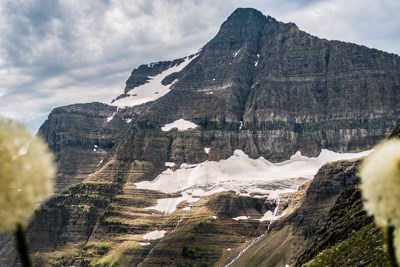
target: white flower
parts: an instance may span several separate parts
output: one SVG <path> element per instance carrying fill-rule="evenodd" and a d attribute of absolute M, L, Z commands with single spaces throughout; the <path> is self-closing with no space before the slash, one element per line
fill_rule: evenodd
<path fill-rule="evenodd" d="M 382 227 L 393 226 L 397 227 L 400 226 L 400 147 L 400 140 L 392 139 L 383 142 L 376 146 L 374 150 L 364 161 L 360 169 L 359 174 L 361 178 L 361 184 L 360 186 L 364 200 L 364 206 L 368 213 L 374 216 L 376 223 Z"/>
<path fill-rule="evenodd" d="M 22 126 L 0 118 L 0 231 L 15 231 L 17 224 L 26 225 L 30 216 L 39 203 L 47 198 L 50 194 L 52 190 L 52 181 L 55 171 L 52 155 L 48 151 L 47 146 L 40 138 L 29 133 Z"/>

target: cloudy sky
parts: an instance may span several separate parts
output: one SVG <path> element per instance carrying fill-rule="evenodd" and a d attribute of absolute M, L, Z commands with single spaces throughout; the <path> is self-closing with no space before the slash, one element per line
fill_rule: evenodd
<path fill-rule="evenodd" d="M 145 63 L 178 58 L 194 53 L 216 35 L 220 26 L 237 7 L 252 7 L 283 22 L 294 22 L 304 31 L 323 38 L 353 42 L 393 53 L 400 54 L 400 1 L 396 0 L 245 0 L 50 0 L 0 0 L 0 115 L 15 119 L 24 123 L 34 132 L 45 119 L 52 108 L 66 104 L 96 101 L 109 103 L 115 96 L 123 92 L 125 82 L 133 68 Z"/>

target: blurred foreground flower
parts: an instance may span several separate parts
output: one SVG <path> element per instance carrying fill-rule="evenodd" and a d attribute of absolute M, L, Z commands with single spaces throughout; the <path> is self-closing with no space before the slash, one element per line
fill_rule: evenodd
<path fill-rule="evenodd" d="M 375 147 L 374 151 L 365 159 L 360 169 L 359 174 L 361 178 L 361 188 L 364 199 L 364 204 L 365 208 L 370 215 L 374 216 L 376 222 L 379 226 L 384 227 L 391 226 L 400 227 L 400 210 L 399 206 L 400 200 L 400 140 L 392 139 L 391 140 L 385 141 Z"/>
<path fill-rule="evenodd" d="M 365 210 L 374 217 L 376 224 L 381 227 L 385 235 L 388 253 L 393 266 L 398 266 L 395 255 L 394 234 L 395 230 L 400 228 L 400 143 L 400 139 L 390 139 L 379 144 L 375 147 L 373 152 L 365 159 L 360 169 L 359 174 L 361 178 L 361 183 L 360 187 L 363 195 Z"/>
<path fill-rule="evenodd" d="M 38 137 L 31 134 L 20 125 L 14 123 L 4 119 L 0 118 L 0 232 L 5 231 L 13 232 L 17 238 L 17 246 L 22 244 L 18 244 L 18 238 L 24 238 L 23 230 L 27 225 L 29 219 L 32 213 L 39 203 L 47 198 L 52 193 L 52 181 L 55 171 L 53 163 L 53 158 L 47 148 L 47 145 Z"/>

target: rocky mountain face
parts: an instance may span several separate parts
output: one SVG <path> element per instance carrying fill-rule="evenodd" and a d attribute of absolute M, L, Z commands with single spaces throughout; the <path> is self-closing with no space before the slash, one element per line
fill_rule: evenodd
<path fill-rule="evenodd" d="M 124 116 L 119 116 L 114 119 L 114 116 L 117 112 L 117 108 L 112 106 L 99 103 L 93 103 L 89 104 L 78 104 L 57 108 L 52 111 L 49 117 L 39 129 L 39 133 L 44 137 L 50 148 L 54 152 L 58 166 L 58 174 L 55 181 L 55 184 L 58 190 L 83 181 L 88 175 L 92 173 L 99 167 L 109 151 L 115 145 L 128 129 L 127 118 L 124 122 Z"/>
<path fill-rule="evenodd" d="M 29 226 L 29 243 L 36 266 L 284 266 L 288 264 L 300 265 L 309 261 L 322 250 L 348 239 L 355 232 L 372 223 L 361 210 L 355 184 L 357 180 L 355 175 L 359 161 L 339 161 L 323 166 L 313 180 L 302 185 L 297 192 L 287 192 L 279 195 L 229 191 L 205 195 L 190 191 L 191 201 L 182 199 L 184 193 L 138 188 L 137 182 L 153 180 L 169 167 L 172 172 L 203 162 L 227 159 L 238 149 L 255 159 L 261 156 L 272 161 L 287 159 L 297 151 L 309 156 L 316 156 L 323 148 L 345 153 L 366 150 L 391 133 L 400 120 L 400 58 L 395 55 L 353 44 L 321 39 L 299 30 L 295 24 L 279 22 L 253 9 L 237 9 L 223 24 L 218 34 L 195 55 L 175 60 L 143 65 L 134 70 L 128 80 L 123 94 L 114 99 L 112 105 L 96 103 L 72 105 L 55 109 L 39 130 L 55 153 L 58 166 L 56 195 L 37 210 Z M 140 97 L 134 92 L 159 80 L 154 77 L 164 74 L 158 85 L 170 91 L 153 101 L 130 107 L 119 107 L 119 102 Z M 2 266 L 16 266 L 17 258 L 7 237 L 2 236 L 0 243 L 0 262 Z M 198 125 L 191 129 L 161 129 L 180 118 Z M 283 184 L 272 184 L 270 190 L 289 189 Z M 181 70 L 165 73 L 188 62 Z M 258 219 L 269 212 L 272 216 L 264 220 Z"/>
<path fill-rule="evenodd" d="M 148 119 L 165 123 L 181 118 L 192 121 L 201 126 L 203 134 L 208 134 L 218 142 L 226 142 L 226 135 L 231 136 L 229 143 L 234 145 L 227 154 L 231 155 L 235 147 L 240 148 L 253 157 L 263 156 L 268 159 L 279 160 L 286 159 L 300 149 L 305 155 L 317 155 L 322 147 L 337 151 L 356 151 L 370 147 L 390 132 L 398 124 L 399 77 L 400 71 L 399 56 L 344 42 L 323 40 L 303 32 L 294 24 L 281 23 L 252 9 L 238 9 L 224 23 L 216 37 L 203 47 L 196 58 L 180 72 L 178 80 L 174 83 L 170 92 L 151 105 L 142 116 Z M 127 86 L 131 86 L 129 81 L 139 77 L 135 69 L 128 81 Z M 219 156 L 226 159 L 226 153 Z M 153 74 L 149 71 L 147 77 Z M 137 70 L 145 68 L 141 66 Z"/>

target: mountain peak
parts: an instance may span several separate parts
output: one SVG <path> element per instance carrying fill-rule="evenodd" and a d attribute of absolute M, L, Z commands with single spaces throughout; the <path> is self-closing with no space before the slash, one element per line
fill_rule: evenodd
<path fill-rule="evenodd" d="M 237 8 L 228 18 L 224 23 L 223 22 L 222 28 L 228 26 L 246 25 L 253 24 L 264 24 L 267 22 L 268 18 L 263 14 L 259 11 L 253 8 Z"/>
<path fill-rule="evenodd" d="M 263 13 L 256 9 L 252 8 L 237 8 L 228 18 L 228 20 L 235 17 L 266 17 Z"/>

